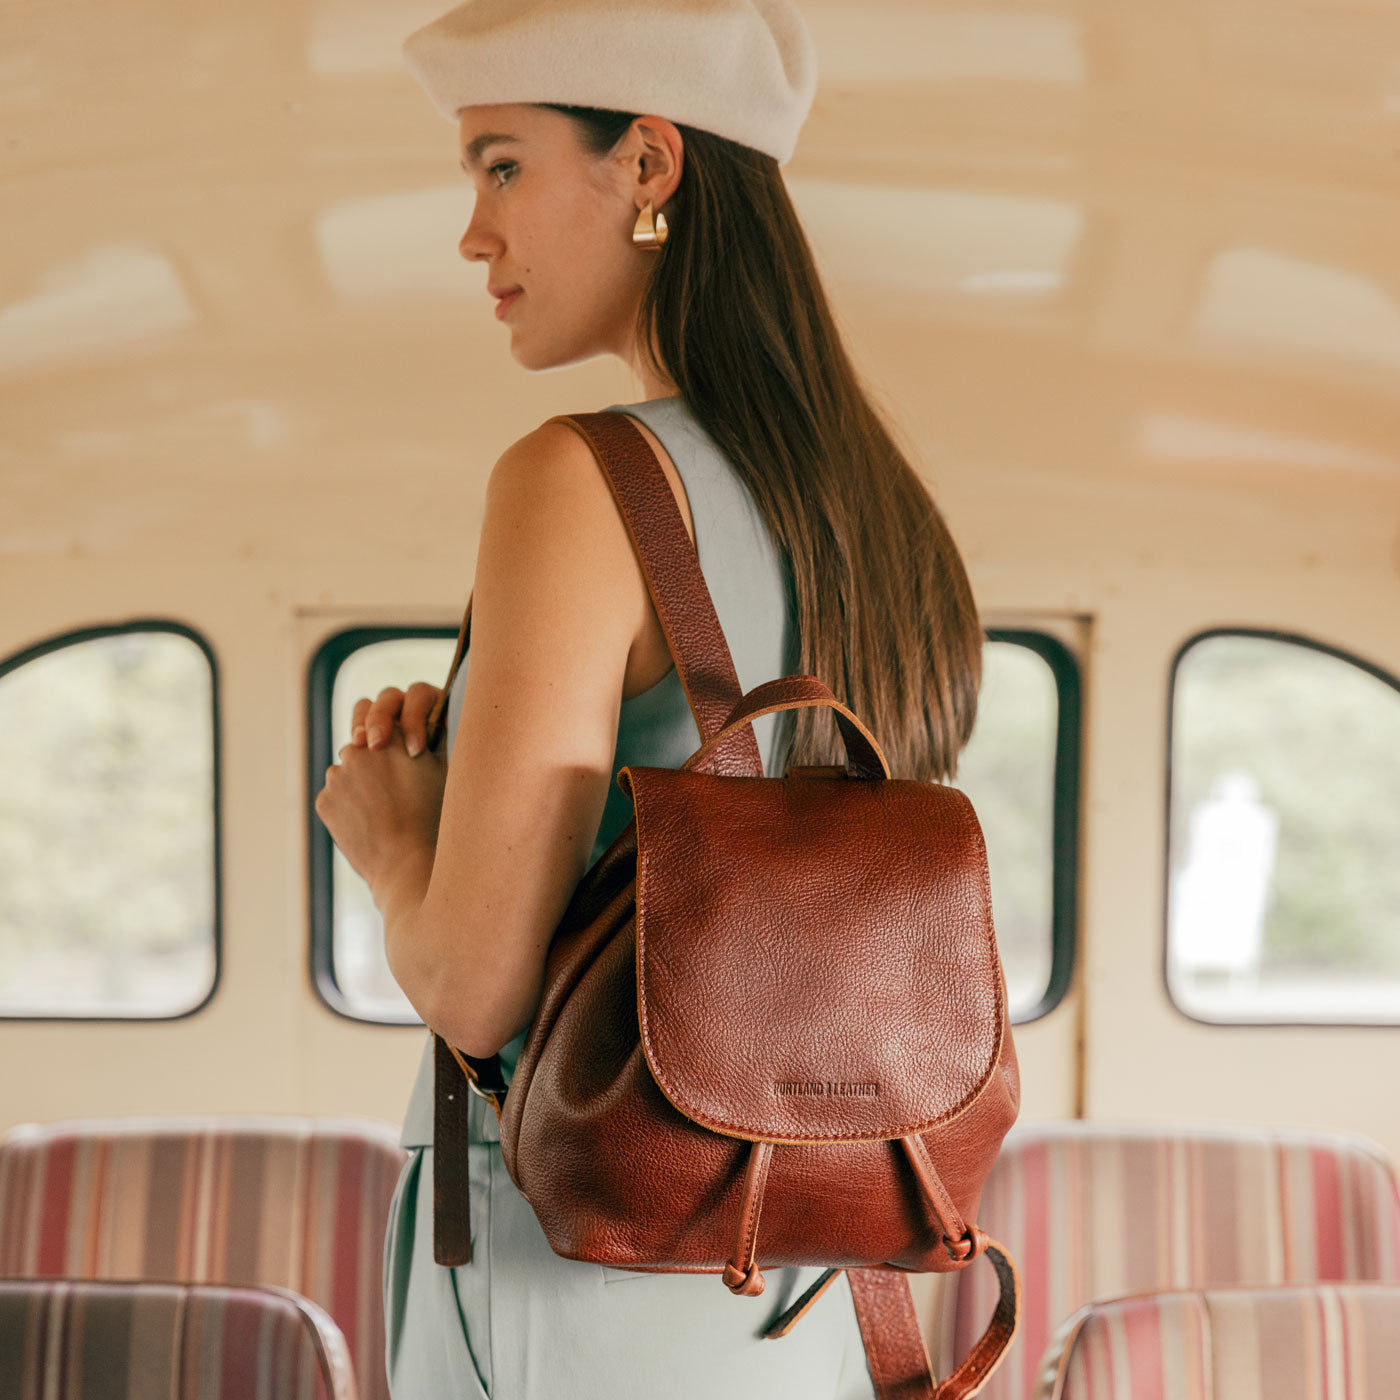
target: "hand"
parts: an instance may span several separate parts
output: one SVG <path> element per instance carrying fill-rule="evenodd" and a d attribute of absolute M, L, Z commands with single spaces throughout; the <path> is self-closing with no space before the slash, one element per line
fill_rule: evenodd
<path fill-rule="evenodd" d="M 407 752 L 411 758 L 422 752 L 426 742 L 426 720 L 441 691 L 441 687 L 417 681 L 405 692 L 395 687 L 386 687 L 373 702 L 365 696 L 355 702 L 351 719 L 351 744 L 376 750 L 383 748 L 392 738 L 396 723 L 401 726 Z"/>
<path fill-rule="evenodd" d="M 388 741 L 373 751 L 365 744 L 348 743 L 338 751 L 340 762 L 327 768 L 324 784 L 313 806 L 347 861 L 368 883 L 378 905 L 382 879 L 435 850 L 448 765 L 434 750 L 416 758 L 408 754 L 401 729 L 395 729 Z"/>

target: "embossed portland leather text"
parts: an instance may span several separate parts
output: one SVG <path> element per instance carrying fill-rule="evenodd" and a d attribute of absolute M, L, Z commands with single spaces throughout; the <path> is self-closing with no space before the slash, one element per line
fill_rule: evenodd
<path fill-rule="evenodd" d="M 776 1083 L 775 1090 L 780 1095 L 796 1094 L 829 1095 L 872 1096 L 878 1095 L 878 1082 L 801 1081 L 781 1081 Z"/>

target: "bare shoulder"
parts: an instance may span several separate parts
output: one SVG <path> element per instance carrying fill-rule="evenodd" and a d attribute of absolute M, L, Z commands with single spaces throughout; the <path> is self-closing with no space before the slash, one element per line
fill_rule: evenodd
<path fill-rule="evenodd" d="M 587 564 L 593 586 L 615 586 L 625 579 L 631 545 L 607 480 L 587 441 L 564 423 L 546 421 L 509 445 L 492 467 L 485 491 L 485 528 L 508 540 L 511 548 L 541 563 L 541 555 L 565 568 Z"/>
<path fill-rule="evenodd" d="M 477 587 L 483 598 L 494 595 L 509 609 L 527 591 L 550 601 L 561 634 L 584 633 L 600 645 L 619 644 L 626 656 L 623 698 L 640 693 L 659 681 L 674 663 L 626 526 L 604 472 L 587 439 L 564 422 L 547 421 L 510 445 L 501 455 L 488 479 Z M 683 482 L 671 458 L 647 425 L 633 418 L 660 463 L 692 541 L 695 529 Z"/>
<path fill-rule="evenodd" d="M 580 434 L 561 422 L 546 421 L 509 445 L 492 468 L 488 481 L 488 495 L 525 493 L 542 501 L 560 492 L 589 494 L 592 487 L 600 489 L 606 497 L 611 495 L 589 445 Z"/>
<path fill-rule="evenodd" d="M 474 588 L 481 608 L 490 608 L 514 646 L 525 636 L 549 634 L 548 649 L 554 653 L 577 647 L 584 636 L 597 648 L 627 657 L 644 626 L 650 602 L 626 528 L 604 474 L 587 441 L 565 424 L 547 421 L 509 445 L 492 467 L 486 486 L 484 515 Z"/>
<path fill-rule="evenodd" d="M 629 558 L 632 548 L 602 467 L 584 436 L 564 423 L 550 419 L 508 446 L 492 471 L 487 491 L 520 493 L 525 500 L 543 504 L 546 498 L 567 518 L 569 512 L 591 501 L 599 519 L 615 518 L 618 538 L 626 542 Z M 694 526 L 684 483 L 666 449 L 648 426 L 634 417 L 632 421 L 652 449 L 668 481 L 689 535 L 694 539 Z"/>

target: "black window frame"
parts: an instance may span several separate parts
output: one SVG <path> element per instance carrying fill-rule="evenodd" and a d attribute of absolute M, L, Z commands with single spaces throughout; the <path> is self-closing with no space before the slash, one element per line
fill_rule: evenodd
<path fill-rule="evenodd" d="M 986 639 L 1023 646 L 1040 656 L 1050 669 L 1057 693 L 1057 708 L 1052 797 L 1051 970 L 1043 997 L 1026 1011 L 1011 1018 L 1012 1025 L 1027 1025 L 1048 1015 L 1060 1005 L 1073 985 L 1078 953 L 1080 806 L 1082 759 L 1082 676 L 1078 658 L 1069 645 L 1050 633 L 1027 627 L 990 627 L 985 630 Z"/>
<path fill-rule="evenodd" d="M 172 633 L 192 641 L 204 655 L 210 671 L 212 766 L 212 872 L 214 969 L 209 989 L 203 999 L 184 1011 L 162 1015 L 131 1014 L 127 1015 L 16 1015 L 0 1011 L 0 1022 L 11 1024 L 42 1023 L 68 1023 L 88 1025 L 162 1023 L 189 1019 L 206 1010 L 220 989 L 223 975 L 224 918 L 222 784 L 222 726 L 220 670 L 215 650 L 209 640 L 193 627 L 171 618 L 141 617 L 116 623 L 92 624 L 48 636 L 0 659 L 0 679 L 42 656 L 100 638 L 135 633 Z"/>
<path fill-rule="evenodd" d="M 1163 814 L 1163 855 L 1160 912 L 1160 972 L 1163 990 L 1171 1010 L 1190 1022 L 1224 1032 L 1248 1031 L 1271 1028 L 1304 1028 L 1321 1031 L 1393 1030 L 1400 1025 L 1400 1010 L 1393 1020 L 1380 1021 L 1344 1020 L 1221 1020 L 1195 1015 L 1176 1000 L 1169 979 L 1169 957 L 1172 793 L 1174 724 L 1178 669 L 1186 654 L 1201 641 L 1220 636 L 1240 636 L 1285 642 L 1317 651 L 1353 665 L 1400 693 L 1400 677 L 1373 661 L 1336 644 L 1290 629 L 1231 624 L 1204 628 L 1187 636 L 1173 653 L 1167 672 Z"/>
<path fill-rule="evenodd" d="M 334 844 L 313 803 L 324 785 L 325 773 L 348 738 L 331 733 L 331 710 L 335 679 L 344 661 L 357 650 L 379 642 L 418 639 L 456 640 L 461 623 L 453 625 L 369 625 L 346 628 L 327 637 L 312 655 L 307 674 L 307 816 L 309 899 L 308 973 L 314 994 L 333 1014 L 359 1025 L 377 1025 L 423 1029 L 420 1018 L 372 1016 L 356 1010 L 336 981 L 334 969 L 333 853 Z"/>

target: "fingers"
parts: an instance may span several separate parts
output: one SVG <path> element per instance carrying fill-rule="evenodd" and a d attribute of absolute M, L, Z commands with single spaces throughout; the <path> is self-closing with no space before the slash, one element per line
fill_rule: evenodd
<path fill-rule="evenodd" d="M 372 749 L 382 748 L 391 738 L 403 702 L 404 692 L 396 687 L 385 687 L 373 702 L 364 697 L 357 701 L 352 712 L 351 727 L 351 743 L 358 745 L 366 745 Z"/>
<path fill-rule="evenodd" d="M 365 717 L 372 703 L 368 697 L 363 697 L 356 701 L 353 708 L 350 722 L 351 742 L 355 744 L 363 744 L 365 740 Z"/>
<path fill-rule="evenodd" d="M 425 682 L 416 682 L 410 686 L 404 698 L 399 718 L 404 734 L 408 753 L 414 757 L 426 747 L 427 731 L 427 718 L 440 693 L 441 688 Z"/>
<path fill-rule="evenodd" d="M 440 687 L 422 681 L 411 685 L 406 693 L 397 687 L 385 687 L 374 701 L 364 696 L 355 702 L 351 718 L 351 745 L 364 746 L 376 750 L 383 748 L 392 738 L 396 723 L 402 727 L 407 751 L 414 757 L 426 747 L 427 718 L 440 692 Z"/>

